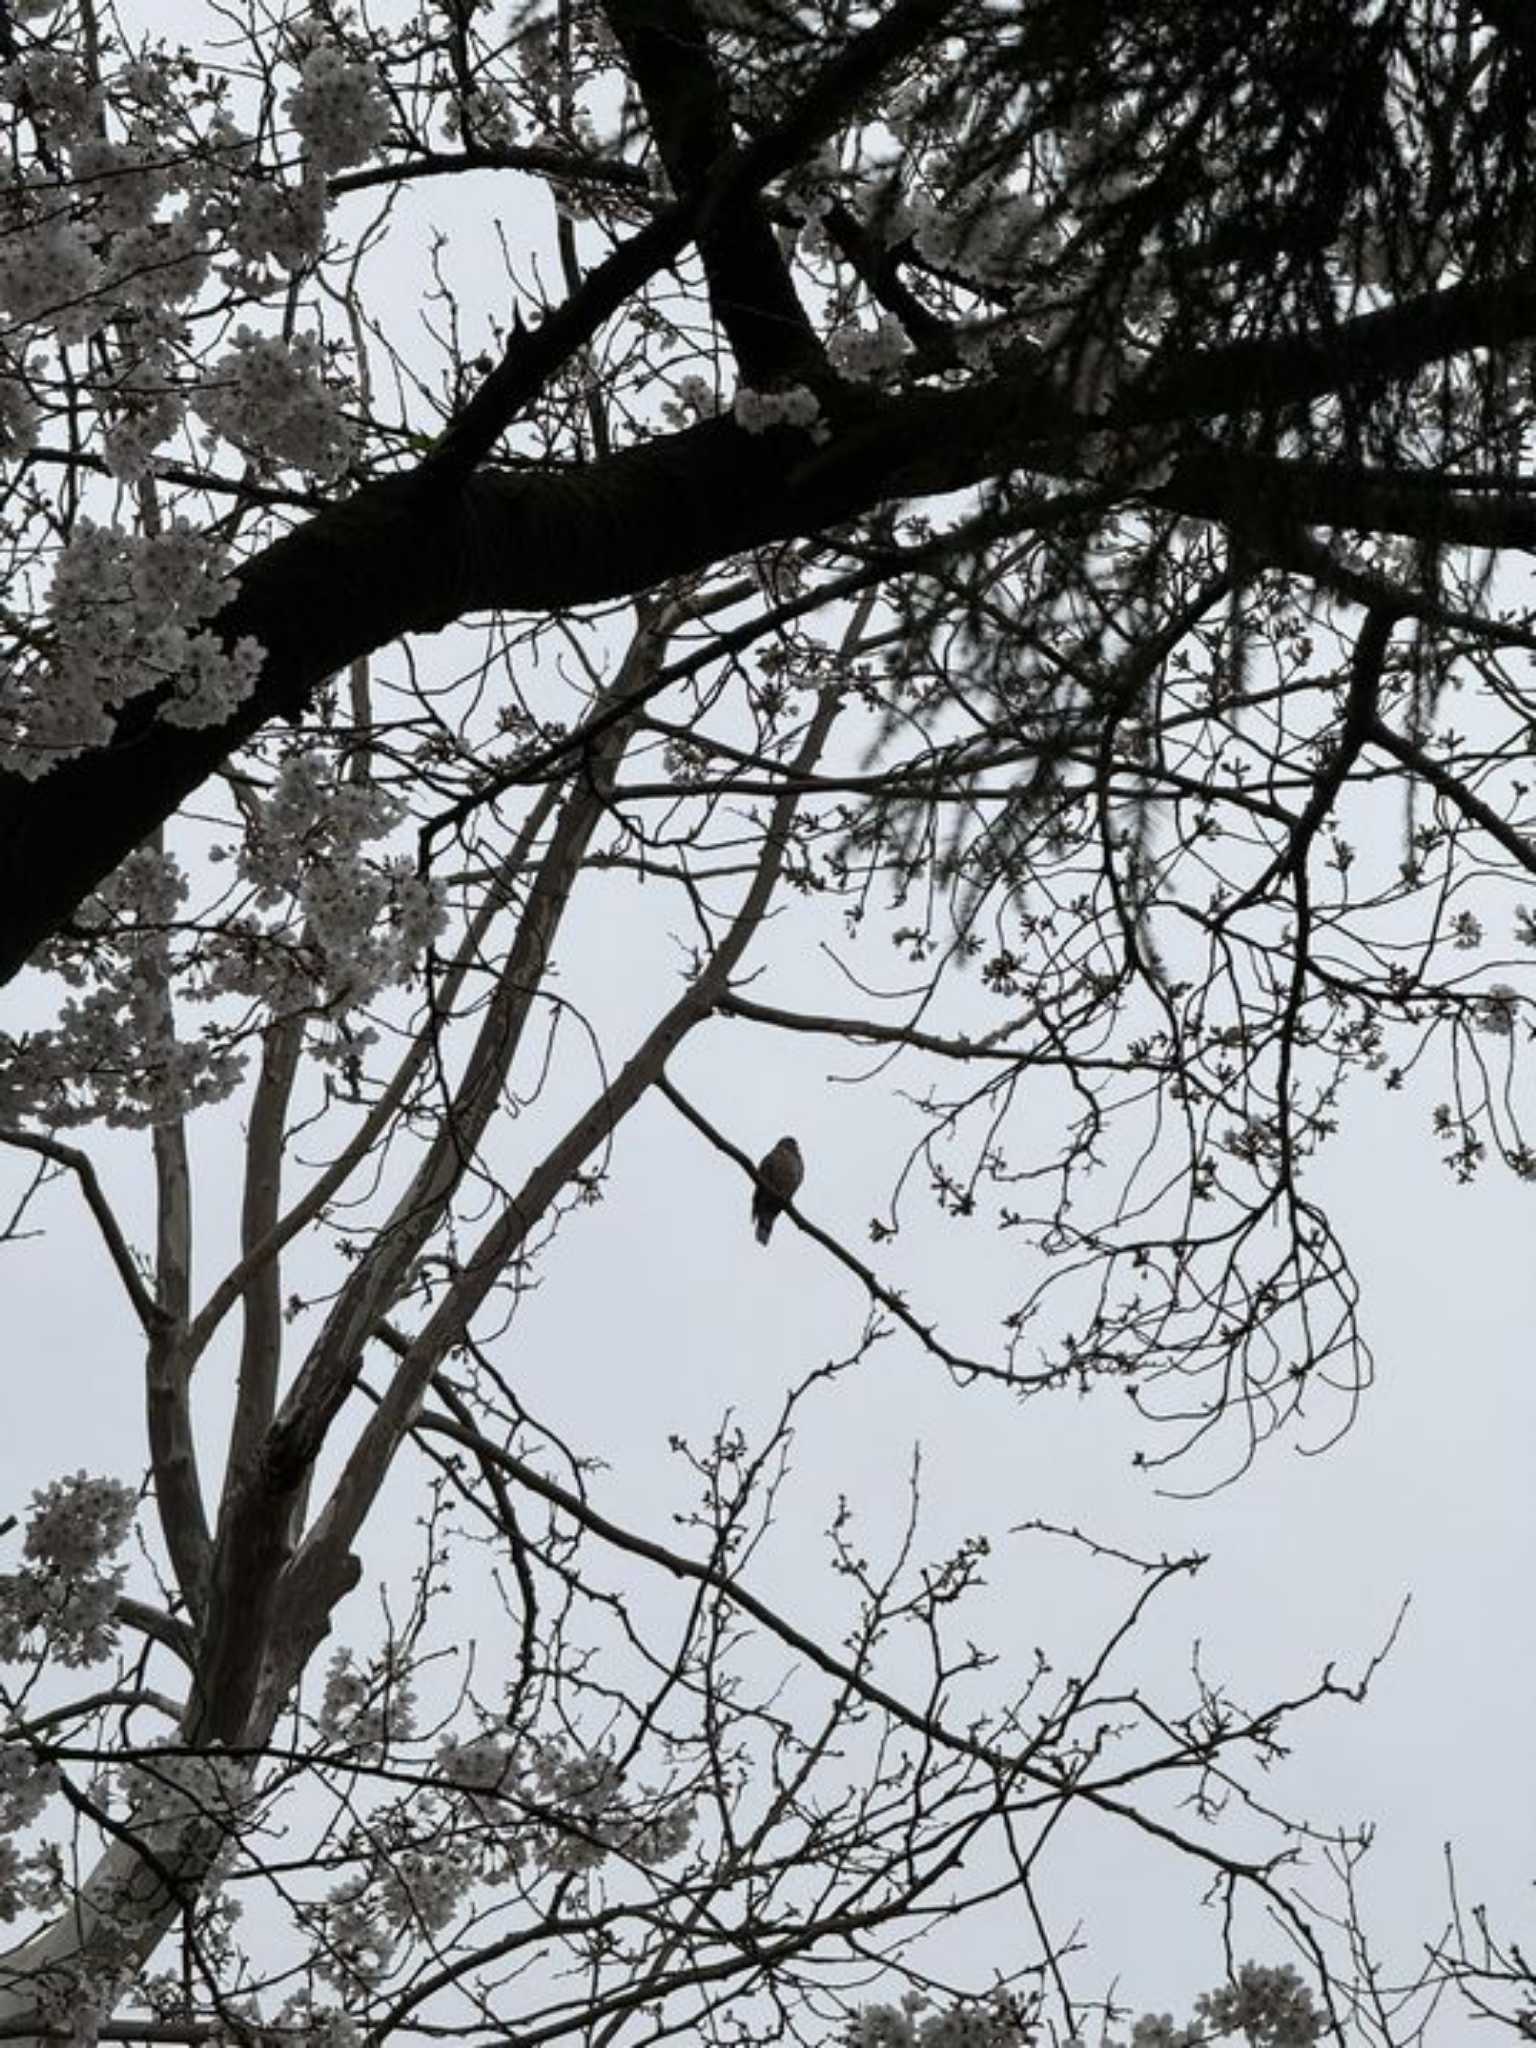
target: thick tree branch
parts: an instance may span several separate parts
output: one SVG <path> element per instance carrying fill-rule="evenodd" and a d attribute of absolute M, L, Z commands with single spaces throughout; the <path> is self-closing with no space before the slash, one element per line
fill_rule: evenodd
<path fill-rule="evenodd" d="M 114 1685 L 28 1718 L 11 1722 L 7 1729 L 7 1740 L 33 1741 L 50 1728 L 65 1726 L 112 1706 L 118 1706 L 129 1710 L 150 1707 L 176 1725 L 184 1710 L 184 1703 L 151 1688 Z"/>
<path fill-rule="evenodd" d="M 298 1015 L 276 1019 L 264 1032 L 262 1066 L 250 1114 L 241 1220 L 241 1263 L 246 1275 L 242 1295 L 244 1317 L 234 1419 L 231 1424 L 224 1496 L 229 1497 L 231 1475 L 246 1473 L 254 1462 L 257 1448 L 274 1412 L 281 1354 L 282 1324 L 280 1249 L 273 1242 L 281 1197 L 281 1174 L 288 1108 L 305 1034 L 305 1017 Z M 270 1247 L 263 1257 L 253 1257 L 258 1247 Z"/>
<path fill-rule="evenodd" d="M 718 156 L 679 199 L 590 273 L 579 292 L 532 330 L 518 332 L 485 382 L 444 434 L 423 472 L 449 485 L 461 482 L 491 453 L 500 437 L 555 373 L 643 283 L 673 262 L 690 242 L 712 243 L 717 223 L 729 224 L 745 205 L 754 204 L 766 183 L 806 158 L 892 63 L 922 44 L 954 9 L 957 0 L 895 0 L 885 13 L 804 83 L 788 116 L 749 144 Z M 777 302 L 773 312 L 794 317 Z"/>
<path fill-rule="evenodd" d="M 692 0 L 604 0 L 604 9 L 646 107 L 656 144 L 674 189 L 687 197 L 706 192 L 714 167 L 736 147 L 728 94 Z M 698 239 L 712 312 L 731 347 L 743 382 L 756 387 L 779 377 L 794 378 L 825 366 L 821 345 L 798 297 L 758 193 L 748 189 L 734 206 L 718 208 Z"/>
<path fill-rule="evenodd" d="M 884 1024 L 868 1017 L 804 1013 L 764 1004 L 732 991 L 718 1002 L 717 1012 L 790 1032 L 831 1037 L 845 1044 L 886 1045 L 930 1052 L 955 1061 L 988 1060 L 1019 1068 L 1059 1068 L 1074 1072 L 1122 1073 L 1145 1070 L 1127 1059 L 1103 1058 L 1071 1052 L 1044 1052 L 1037 1048 L 1013 1049 L 1002 1042 L 1006 1035 L 1024 1029 L 1028 1019 L 1019 1018 L 978 1039 L 939 1035 L 902 1023 Z"/>
<path fill-rule="evenodd" d="M 888 398 L 847 392 L 825 447 L 790 429 L 752 436 L 721 418 L 578 468 L 481 473 L 450 489 L 427 475 L 384 480 L 294 530 L 248 564 L 219 626 L 228 637 L 254 636 L 269 657 L 256 692 L 224 725 L 189 731 L 126 717 L 117 742 L 34 781 L 0 776 L 0 979 L 12 976 L 35 947 L 238 746 L 275 715 L 298 713 L 325 677 L 407 633 L 435 631 L 477 610 L 552 611 L 629 596 L 756 546 L 819 533 L 895 500 L 960 490 L 1024 467 L 1072 475 L 1084 437 L 1105 425 L 1076 418 L 1043 370 L 1027 366 L 964 391 L 916 390 Z M 1254 403 L 1300 402 L 1370 376 L 1399 375 L 1451 353 L 1536 331 L 1536 273 L 1519 273 L 1498 287 L 1462 286 L 1343 324 L 1331 335 L 1205 351 L 1122 396 L 1113 415 L 1117 428 L 1181 416 L 1206 420 Z M 1536 547 L 1536 505 L 1424 497 L 1372 487 L 1355 503 L 1347 477 L 1320 483 L 1315 467 L 1297 467 L 1315 518 L 1486 546 Z M 1225 522 L 1234 515 L 1234 490 L 1220 488 L 1219 453 L 1205 449 L 1156 496 L 1172 509 Z"/>
<path fill-rule="evenodd" d="M 184 1116 L 178 1114 L 155 1126 L 152 1136 L 156 1194 L 155 1293 L 162 1314 L 149 1343 L 145 1378 L 147 1432 L 160 1525 L 181 1594 L 196 1622 L 202 1618 L 212 1546 L 200 1481 L 198 1452 L 190 1409 L 190 1367 L 182 1343 L 190 1314 L 193 1247 L 192 1185 Z M 162 955 L 153 955 L 153 999 L 161 1012 L 168 1037 L 173 1031 L 173 998 Z"/>
<path fill-rule="evenodd" d="M 179 1618 L 147 1603 L 128 1596 L 120 1596 L 115 1607 L 116 1619 L 139 1634 L 169 1650 L 190 1670 L 195 1665 L 196 1639 L 192 1630 Z"/>

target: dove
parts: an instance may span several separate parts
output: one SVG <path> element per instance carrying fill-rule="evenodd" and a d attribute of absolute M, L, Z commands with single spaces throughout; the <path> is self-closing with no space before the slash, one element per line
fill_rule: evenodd
<path fill-rule="evenodd" d="M 758 1242 L 765 1245 L 769 1242 L 774 1222 L 801 1185 L 804 1175 L 804 1161 L 795 1137 L 785 1136 L 766 1154 L 757 1167 L 757 1183 L 752 1200 L 752 1212 Z"/>

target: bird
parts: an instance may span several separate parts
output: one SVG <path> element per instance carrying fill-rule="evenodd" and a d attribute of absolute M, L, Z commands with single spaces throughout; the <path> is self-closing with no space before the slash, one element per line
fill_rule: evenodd
<path fill-rule="evenodd" d="M 792 1135 L 781 1138 L 763 1158 L 756 1169 L 756 1184 L 752 1201 L 752 1213 L 758 1243 L 766 1245 L 769 1241 L 775 1221 L 799 1188 L 804 1176 L 804 1162 L 798 1143 Z"/>

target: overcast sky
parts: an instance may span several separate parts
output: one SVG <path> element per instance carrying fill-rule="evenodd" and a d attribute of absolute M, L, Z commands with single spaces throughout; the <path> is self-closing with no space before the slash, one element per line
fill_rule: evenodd
<path fill-rule="evenodd" d="M 1238 1485 L 1196 1502 L 1172 1501 L 1130 1463 L 1135 1447 L 1159 1448 L 1115 1387 L 1019 1403 L 984 1385 L 957 1393 L 938 1364 L 898 1332 L 810 1404 L 797 1429 L 797 1478 L 748 1583 L 802 1623 L 841 1632 L 845 1593 L 827 1578 L 824 1533 L 841 1494 L 851 1499 L 875 1556 L 896 1537 L 914 1448 L 920 1450 L 928 1550 L 980 1531 L 995 1541 L 983 1638 L 1022 1674 L 1039 1645 L 1065 1673 L 1091 1647 L 1126 1587 L 1084 1572 L 1043 1540 L 1005 1539 L 1030 1518 L 1079 1528 L 1140 1553 L 1210 1552 L 1207 1570 L 1169 1594 L 1120 1661 L 1121 1681 L 1179 1693 L 1197 1640 L 1204 1669 L 1249 1706 L 1306 1690 L 1329 1661 L 1351 1678 L 1413 1602 L 1367 1707 L 1334 1703 L 1295 1728 L 1295 1755 L 1266 1787 L 1277 1806 L 1318 1826 L 1377 1824 L 1364 1899 L 1388 1963 L 1406 1969 L 1447 1913 L 1442 1845 L 1456 1844 L 1465 1901 L 1485 1901 L 1513 1932 L 1528 1883 L 1536 1666 L 1527 1584 L 1533 1537 L 1530 1190 L 1497 1171 L 1471 1189 L 1452 1186 L 1427 1131 L 1427 1103 L 1360 1084 L 1320 1175 L 1357 1258 L 1379 1373 L 1350 1435 L 1318 1458 L 1275 1443 Z M 680 1543 L 666 1512 L 688 1499 L 670 1437 L 703 1443 L 730 1412 L 759 1441 L 794 1379 L 855 1347 L 866 1309 L 854 1281 L 787 1224 L 759 1248 L 738 1172 L 658 1099 L 622 1129 L 603 1202 L 568 1220 L 498 1356 L 535 1412 L 609 1468 L 591 1481 L 603 1511 Z M 1023 1255 L 1016 1241 L 933 1218 L 920 1197 L 900 1239 L 876 1249 L 864 1237 L 910 1125 L 892 1093 L 902 1071 L 858 1088 L 836 1082 L 860 1063 L 812 1039 L 763 1040 L 722 1019 L 693 1041 L 673 1072 L 692 1100 L 749 1152 L 793 1129 L 806 1149 L 805 1211 L 866 1257 L 957 1342 L 985 1350 L 988 1285 Z M 135 1475 L 142 1459 L 140 1358 L 103 1257 L 61 1190 L 49 1202 L 50 1234 L 4 1251 L 13 1396 L 0 1456 L 7 1503 L 66 1469 Z M 1174 2011 L 1220 1974 L 1215 1916 L 1196 1914 L 1197 1875 L 1090 1827 L 1062 1831 L 1044 1898 L 1060 1933 L 1082 1920 L 1089 1948 L 1070 1974 L 1076 1992 Z M 601 915 L 562 972 L 562 993 L 580 1003 L 609 991 L 609 1057 L 622 1053 L 630 991 L 672 971 L 657 932 Z M 238 1136 L 227 1114 L 198 1120 L 202 1281 L 217 1272 Z M 370 1570 L 404 1584 L 416 1560 L 409 1519 L 419 1474 L 408 1459 L 367 1545 Z M 1009 1969 L 1008 1926 L 994 1918 L 952 1936 L 958 1974 Z M 355 1595 L 337 1637 L 365 1648 L 378 1624 L 374 1596 Z M 108 1182 L 134 1205 L 133 1140 L 106 1144 Z M 533 1118 L 497 1138 L 505 1171 L 533 1156 Z M 217 1372 L 204 1371 L 202 1414 L 210 1427 L 224 1401 Z M 492 1669 L 505 1625 L 491 1617 L 479 1670 Z M 553 1094 L 584 1097 L 589 1080 L 567 1074 Z M 1272 1961 L 1286 1951 L 1256 1933 L 1250 1949 Z"/>
<path fill-rule="evenodd" d="M 1123 1679 L 1177 1689 L 1198 1641 L 1204 1667 L 1249 1704 L 1306 1690 L 1330 1661 L 1351 1678 L 1413 1602 L 1366 1708 L 1334 1704 L 1295 1728 L 1296 1753 L 1272 1781 L 1276 1805 L 1317 1825 L 1378 1825 L 1364 1892 L 1370 1930 L 1405 1973 L 1447 1915 L 1443 1844 L 1456 1844 L 1465 1897 L 1518 1935 L 1536 1801 L 1536 1635 L 1528 1586 L 1535 1533 L 1532 1240 L 1536 1191 L 1493 1167 L 1476 1187 L 1454 1187 L 1427 1128 L 1432 1092 L 1389 1095 L 1367 1081 L 1347 1095 L 1342 1130 L 1316 1171 L 1359 1269 L 1378 1375 L 1351 1433 L 1318 1458 L 1278 1442 L 1236 1486 L 1196 1501 L 1169 1500 L 1131 1461 L 1135 1448 L 1159 1448 L 1114 1387 L 1021 1403 L 992 1388 L 957 1389 L 899 1332 L 808 1405 L 775 1540 L 753 1564 L 752 1588 L 808 1624 L 840 1625 L 842 1593 L 827 1581 L 825 1531 L 841 1494 L 855 1503 L 876 1549 L 895 1540 L 914 1450 L 921 1450 L 926 1531 L 934 1553 L 978 1530 L 994 1540 L 987 1641 L 1023 1672 L 1039 1644 L 1065 1669 L 1094 1642 L 1110 1596 L 1044 1541 L 1007 1541 L 1008 1530 L 1036 1518 L 1144 1552 L 1209 1551 L 1206 1572 L 1172 1592 L 1124 1656 Z M 666 1515 L 686 1497 L 668 1439 L 707 1440 L 729 1412 L 760 1439 L 792 1381 L 855 1346 L 867 1311 L 856 1283 L 788 1225 L 757 1247 L 743 1178 L 664 1103 L 653 1099 L 620 1132 L 604 1200 L 568 1221 L 499 1354 L 534 1410 L 610 1469 L 592 1478 L 595 1504 L 634 1526 L 680 1542 Z M 963 1348 L 996 1348 L 998 1312 L 1029 1280 L 1022 1241 L 934 1218 L 920 1188 L 900 1239 L 872 1248 L 866 1231 L 917 1128 L 896 1096 L 912 1069 L 848 1086 L 872 1062 L 808 1038 L 767 1038 L 720 1019 L 691 1041 L 673 1077 L 726 1134 L 754 1156 L 790 1130 L 807 1155 L 803 1204 Z M 0 1506 L 15 1512 L 33 1486 L 77 1467 L 136 1478 L 143 1465 L 141 1353 L 100 1249 L 63 1188 L 48 1200 L 46 1237 L 3 1248 L 9 1397 L 0 1453 Z M 1198 1877 L 1088 1828 L 1063 1831 L 1044 1899 L 1060 1934 L 1082 1920 L 1088 1948 L 1069 1973 L 1076 1993 L 1177 2012 L 1220 1973 L 1219 1927 L 1197 1914 Z M 609 1065 L 633 1043 L 680 971 L 670 923 L 619 877 L 605 883 L 562 962 L 561 994 L 604 1022 Z M 198 1121 L 200 1276 L 206 1286 L 230 1240 L 238 1120 L 222 1111 Z M 532 1160 L 560 1110 L 588 1099 L 597 1075 L 573 1031 L 539 1115 L 499 1133 L 497 1163 L 509 1175 Z M 409 1459 L 367 1546 L 370 1571 L 402 1580 L 415 1565 Z M 108 1138 L 103 1168 L 144 1240 L 144 1174 L 138 1141 Z M 957 1972 L 1014 1967 L 1006 1918 L 954 1933 Z M 377 1609 L 367 1588 L 344 1615 L 339 1638 L 367 1645 Z M 213 1365 L 199 1397 L 210 1430 L 224 1397 Z M 770 952 L 794 955 L 793 906 Z M 407 279 L 398 279 L 398 321 L 414 317 Z M 1256 1935 L 1250 1950 L 1271 1961 L 1287 1952 Z M 464 277 L 474 253 L 459 243 L 448 257 Z M 436 190 L 433 217 L 450 214 L 454 195 Z M 1318 1437 L 1337 1416 L 1319 1405 Z"/>

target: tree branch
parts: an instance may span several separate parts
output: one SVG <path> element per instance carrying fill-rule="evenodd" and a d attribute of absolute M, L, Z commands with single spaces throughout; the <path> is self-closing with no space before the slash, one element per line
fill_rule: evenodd
<path fill-rule="evenodd" d="M 250 635 L 268 651 L 255 693 L 222 725 L 188 731 L 125 714 L 118 741 L 33 781 L 0 776 L 0 980 L 14 975 L 34 948 L 239 745 L 276 714 L 296 715 L 325 677 L 406 633 L 436 631 L 469 613 L 488 610 L 550 611 L 629 596 L 756 546 L 824 532 L 896 499 L 958 491 L 1024 466 L 1071 476 L 1089 436 L 1180 417 L 1195 420 L 1326 395 L 1367 376 L 1400 375 L 1450 354 L 1536 332 L 1536 270 L 1486 286 L 1460 286 L 1341 324 L 1329 334 L 1197 352 L 1122 393 L 1111 418 L 1078 419 L 1038 363 L 965 389 L 841 394 L 829 442 L 819 449 L 791 428 L 753 436 L 720 418 L 577 468 L 476 474 L 450 490 L 428 472 L 373 483 L 284 536 L 246 565 L 218 627 L 231 640 Z M 1460 519 L 1477 545 L 1536 547 L 1536 506 L 1451 503 L 1438 529 L 1427 505 L 1423 522 L 1453 539 Z M 1202 496 L 1213 469 L 1204 452 L 1186 489 L 1178 468 L 1157 503 L 1223 523 L 1233 517 L 1232 488 Z M 1413 530 L 1405 491 L 1337 504 L 1344 520 L 1377 508 L 1390 531 Z"/>
<path fill-rule="evenodd" d="M 1377 716 L 1369 726 L 1368 741 L 1394 758 L 1485 832 L 1526 871 L 1536 874 L 1536 843 L 1519 832 L 1421 746 L 1400 735 Z"/>
<path fill-rule="evenodd" d="M 246 1275 L 241 1294 L 244 1316 L 234 1416 L 230 1428 L 224 1496 L 230 1498 L 232 1477 L 249 1473 L 275 1408 L 282 1339 L 280 1248 L 274 1241 L 281 1197 L 281 1173 L 287 1114 L 305 1033 L 303 1014 L 274 1020 L 263 1033 L 262 1065 L 249 1117 L 241 1223 L 241 1267 Z M 258 1247 L 269 1247 L 261 1257 L 254 1256 Z"/>
<path fill-rule="evenodd" d="M 532 886 L 461 1079 L 422 1164 L 342 1287 L 282 1407 L 244 1468 L 228 1472 L 220 1516 L 202 1694 L 220 1740 L 239 1741 L 268 1655 L 281 1574 L 288 1568 L 313 1464 L 355 1379 L 367 1338 L 394 1302 L 406 1273 L 445 1212 L 477 1149 L 543 980 L 548 956 L 630 733 L 621 723 L 594 749 L 584 778 L 573 784 Z M 659 660 L 670 621 L 665 613 L 643 623 L 611 692 L 617 699 L 641 688 Z M 293 1601 L 282 1622 L 292 1632 L 322 1625 L 323 1606 Z M 331 1588 L 342 1585 L 342 1550 L 330 1551 L 322 1573 Z"/>
<path fill-rule="evenodd" d="M 377 1409 L 369 1419 L 325 1510 L 319 1515 L 287 1575 L 297 1594 L 311 1571 L 329 1569 L 329 1562 L 351 1546 L 399 1447 L 414 1422 L 427 1386 L 444 1358 L 463 1337 L 488 1293 L 562 1190 L 658 1080 L 678 1045 L 715 1007 L 768 908 L 781 873 L 799 795 L 792 790 L 780 795 L 773 808 L 755 873 L 725 935 L 689 987 L 662 1017 L 612 1082 L 544 1158 L 464 1260 L 447 1293 L 399 1366 Z M 817 759 L 840 708 L 840 689 L 824 689 L 796 757 L 796 768 L 806 772 Z"/>
<path fill-rule="evenodd" d="M 984 1378 L 1002 1381 L 1017 1389 L 1058 1384 L 1064 1376 L 1060 1369 L 1036 1375 L 1019 1375 L 1004 1368 L 957 1354 L 941 1343 L 931 1327 L 921 1323 L 907 1306 L 902 1296 L 884 1285 L 865 1264 L 845 1249 L 835 1238 L 805 1217 L 792 1202 L 786 1202 L 783 1209 L 797 1228 L 830 1253 L 833 1258 L 860 1281 L 872 1300 L 888 1311 L 931 1354 L 953 1371 L 970 1379 Z M 662 1095 L 718 1149 L 740 1166 L 750 1181 L 755 1179 L 755 1168 L 749 1156 L 733 1144 L 663 1075 L 657 1084 Z"/>
<path fill-rule="evenodd" d="M 412 1085 L 439 1043 L 438 1017 L 452 1013 L 469 966 L 477 958 L 494 917 L 506 908 L 512 879 L 523 870 L 558 798 L 560 783 L 551 783 L 534 803 L 507 858 L 491 878 L 477 914 L 470 921 L 455 959 L 435 987 L 433 1008 L 375 1102 L 341 1151 L 265 1235 L 251 1245 L 214 1289 L 192 1323 L 185 1341 L 190 1364 L 195 1364 L 254 1273 L 268 1259 L 275 1258 L 296 1235 L 314 1221 L 360 1165 L 365 1162 L 403 1104 Z"/>
<path fill-rule="evenodd" d="M 603 0 L 603 8 L 644 102 L 658 150 L 675 191 L 684 196 L 706 195 L 715 168 L 737 145 L 727 94 L 693 0 Z M 742 380 L 751 387 L 825 368 L 824 351 L 799 299 L 757 190 L 747 189 L 734 205 L 718 207 L 697 237 L 711 308 L 734 354 Z"/>
<path fill-rule="evenodd" d="M 165 1313 L 147 1288 L 89 1157 L 78 1149 L 53 1138 L 12 1127 L 0 1128 L 0 1143 L 38 1155 L 68 1169 L 75 1177 L 142 1329 L 151 1339 L 165 1320 Z"/>

